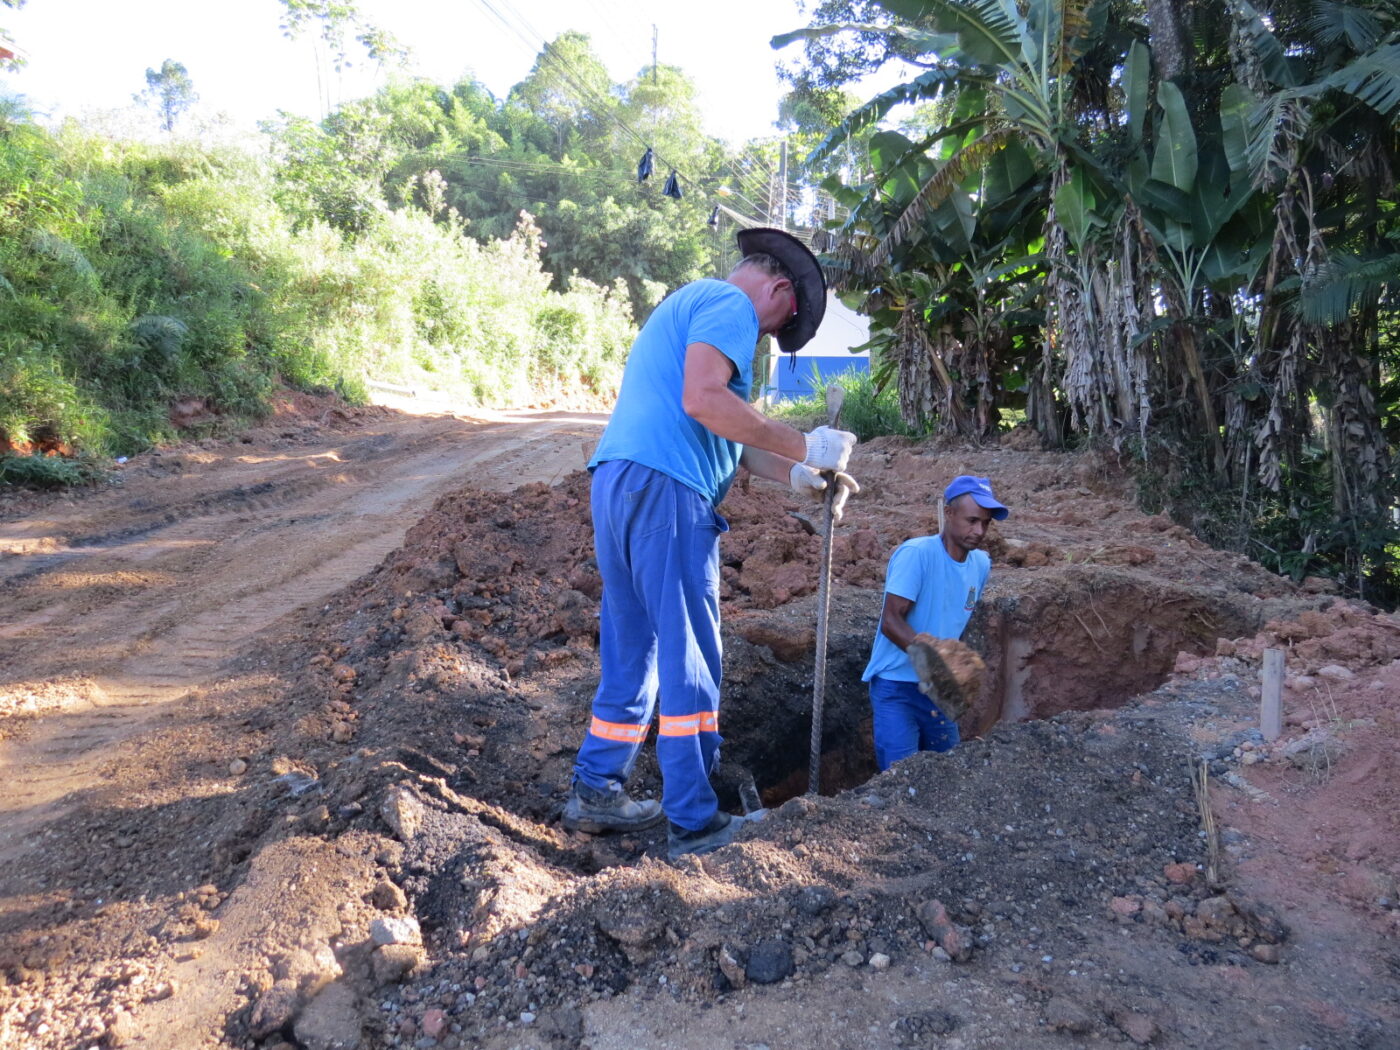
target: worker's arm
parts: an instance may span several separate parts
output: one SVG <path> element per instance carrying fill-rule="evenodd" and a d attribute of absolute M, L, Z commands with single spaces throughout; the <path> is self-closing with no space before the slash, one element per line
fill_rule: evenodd
<path fill-rule="evenodd" d="M 786 483 L 792 463 L 803 461 L 807 455 L 806 441 L 802 433 L 787 425 L 766 417 L 730 390 L 728 384 L 735 371 L 734 363 L 718 349 L 710 344 L 698 342 L 688 345 L 685 359 L 682 406 L 687 415 L 716 435 L 744 446 L 743 462 L 753 473 Z"/>
<path fill-rule="evenodd" d="M 880 630 L 885 636 L 902 650 L 906 649 L 916 636 L 916 632 L 907 621 L 908 614 L 915 604 L 914 600 L 886 592 L 880 622 Z"/>
<path fill-rule="evenodd" d="M 792 468 L 795 462 L 783 455 L 746 445 L 741 454 L 741 464 L 753 474 L 762 477 L 785 484 L 790 484 Z"/>

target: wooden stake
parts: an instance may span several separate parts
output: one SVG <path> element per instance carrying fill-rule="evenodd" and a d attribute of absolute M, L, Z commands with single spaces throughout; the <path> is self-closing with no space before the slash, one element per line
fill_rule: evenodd
<path fill-rule="evenodd" d="M 1282 687 L 1284 675 L 1284 651 L 1277 648 L 1265 648 L 1263 655 L 1260 720 L 1260 727 L 1265 740 L 1271 742 L 1281 736 L 1283 725 L 1282 696 Z"/>

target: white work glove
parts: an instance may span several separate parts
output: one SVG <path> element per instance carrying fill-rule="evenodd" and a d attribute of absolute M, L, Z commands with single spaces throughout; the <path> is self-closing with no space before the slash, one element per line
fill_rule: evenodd
<path fill-rule="evenodd" d="M 822 499 L 828 483 L 819 471 L 800 463 L 795 463 L 790 471 L 790 486 L 797 495 L 818 501 Z M 852 476 L 843 472 L 836 472 L 835 477 L 838 486 L 832 506 L 833 521 L 839 523 L 842 518 L 847 497 L 860 491 L 858 485 Z"/>
<path fill-rule="evenodd" d="M 807 453 L 802 463 L 817 470 L 843 471 L 858 439 L 854 433 L 838 430 L 828 426 L 820 426 L 804 435 Z"/>

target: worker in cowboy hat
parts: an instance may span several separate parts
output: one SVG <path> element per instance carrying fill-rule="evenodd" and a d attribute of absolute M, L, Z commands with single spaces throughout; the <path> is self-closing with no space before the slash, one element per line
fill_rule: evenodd
<path fill-rule="evenodd" d="M 719 609 L 719 537 L 729 526 L 717 511 L 740 465 L 757 475 L 787 483 L 802 496 L 819 499 L 828 482 L 821 472 L 835 472 L 838 507 L 858 486 L 844 471 L 856 435 L 824 426 L 805 434 L 759 413 L 748 401 L 756 343 L 765 334 L 774 335 L 782 351 L 795 352 L 812 338 L 825 314 L 826 284 L 820 265 L 804 244 L 783 231 L 756 227 L 737 234 L 742 259 L 725 280 L 699 279 L 673 292 L 651 313 L 631 349 L 615 408 L 590 464 L 596 557 L 603 584 L 600 618 L 600 680 L 561 822 L 568 828 L 590 832 L 640 830 L 669 819 L 669 856 L 708 852 L 730 842 L 744 819 L 720 811 L 709 779 L 718 755 L 721 648 Z M 660 703 L 657 754 L 663 781 L 662 802 L 632 800 L 623 789 Z"/>

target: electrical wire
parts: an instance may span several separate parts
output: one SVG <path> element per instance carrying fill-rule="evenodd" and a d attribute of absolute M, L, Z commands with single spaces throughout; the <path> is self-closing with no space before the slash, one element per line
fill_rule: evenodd
<path fill-rule="evenodd" d="M 612 121 L 645 148 L 651 148 L 651 143 L 613 112 L 609 106 L 610 100 L 602 99 L 588 87 L 580 73 L 565 59 L 555 51 L 554 56 L 561 69 L 560 74 L 563 80 L 577 92 L 576 100 L 588 105 Z M 548 41 L 506 0 L 476 0 L 480 4 L 537 55 L 548 48 Z M 687 181 L 698 187 L 702 181 L 694 177 L 680 167 L 654 152 L 654 156 L 659 166 L 671 168 Z M 497 9 L 495 2 L 514 14 L 534 42 L 529 39 Z"/>

